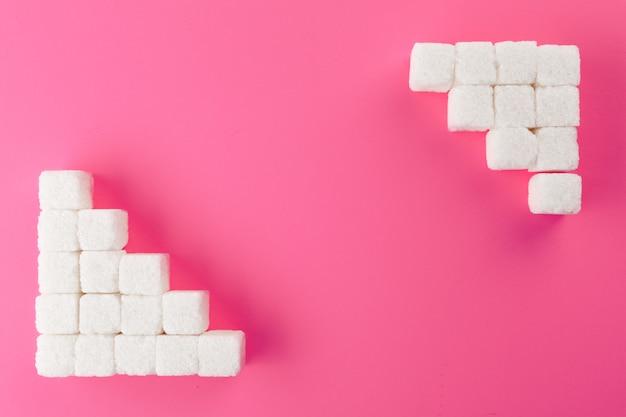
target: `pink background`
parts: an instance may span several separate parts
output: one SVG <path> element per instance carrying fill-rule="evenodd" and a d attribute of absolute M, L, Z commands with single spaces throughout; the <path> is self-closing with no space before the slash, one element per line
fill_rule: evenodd
<path fill-rule="evenodd" d="M 5 1 L 0 1 L 0 260 L 2 264 L 0 375 L 0 416 L 132 416 L 142 415 L 284 416 L 626 416 L 626 57 L 625 2 L 621 0 L 495 1 L 171 1 Z M 83 169 L 95 173 L 97 208 L 126 208 L 130 217 L 130 251 L 168 252 L 172 256 L 172 288 L 209 289 L 212 293 L 212 328 L 241 328 L 247 333 L 249 362 L 240 377 L 229 379 L 186 377 L 39 378 L 35 372 L 34 298 L 37 292 L 36 263 L 37 176 L 42 169 Z M 496 172 L 486 169 L 483 133 L 449 133 L 446 129 L 446 95 L 408 91 L 408 54 L 415 41 L 510 40 L 580 45 L 582 56 L 580 170 L 584 183 L 583 212 L 570 218 L 530 215 L 526 203 L 528 172 Z"/>

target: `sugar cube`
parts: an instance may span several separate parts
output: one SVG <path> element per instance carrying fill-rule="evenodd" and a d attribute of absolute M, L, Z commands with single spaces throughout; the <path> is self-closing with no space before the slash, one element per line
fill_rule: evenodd
<path fill-rule="evenodd" d="M 177 291 L 170 291 L 163 294 L 163 329 L 168 334 L 177 334 L 181 335 L 200 334 L 207 330 L 209 323 L 209 291 L 179 290 Z"/>
<path fill-rule="evenodd" d="M 412 49 L 410 63 L 409 87 L 413 91 L 447 92 L 451 87 L 454 81 L 455 49 L 454 45 L 439 43 L 415 43 Z"/>
<path fill-rule="evenodd" d="M 116 373 L 127 375 L 135 375 L 139 376 L 152 375 L 156 374 L 156 336 L 146 336 L 124 335 L 115 335 L 115 355 Z"/>
<path fill-rule="evenodd" d="M 493 87 L 488 86 L 478 85 L 454 86 L 450 91 L 448 97 L 448 129 L 451 131 L 459 131 L 463 130 L 474 131 L 484 131 L 494 127 Z"/>
<path fill-rule="evenodd" d="M 541 45 L 538 49 L 537 75 L 536 84 L 539 86 L 545 86 L 564 85 L 577 86 L 580 82 L 580 56 L 578 47 L 573 45 Z"/>
<path fill-rule="evenodd" d="M 528 204 L 531 212 L 537 214 L 577 214 L 581 209 L 582 185 L 582 180 L 580 176 L 576 174 L 566 173 L 542 173 L 533 175 L 529 182 Z"/>
<path fill-rule="evenodd" d="M 500 85 L 494 87 L 495 127 L 525 127 L 527 128 L 534 127 L 536 122 L 535 118 L 535 92 L 532 86 L 526 85 Z"/>
<path fill-rule="evenodd" d="M 81 333 L 88 334 L 114 334 L 120 332 L 121 320 L 121 303 L 119 294 L 85 294 L 80 299 L 80 313 L 79 328 Z"/>
<path fill-rule="evenodd" d="M 579 98 L 579 91 L 577 87 L 571 86 L 552 86 L 548 87 L 538 87 L 535 89 L 536 93 L 536 127 L 573 127 L 578 126 L 580 121 Z"/>
<path fill-rule="evenodd" d="M 126 211 L 117 209 L 91 209 L 78 211 L 78 239 L 82 250 L 92 250 L 105 251 L 120 250 L 124 248 L 128 241 L 128 215 Z"/>
<path fill-rule="evenodd" d="M 46 377 L 65 377 L 74 375 L 75 361 L 75 357 L 74 353 L 75 347 L 76 335 L 68 335 L 44 334 L 37 337 L 36 366 L 38 375 Z"/>
<path fill-rule="evenodd" d="M 577 129 L 573 127 L 547 127 L 534 130 L 538 144 L 538 154 L 536 162 L 528 170 L 534 172 L 541 171 L 545 172 L 552 171 L 570 171 L 578 168 L 579 160 L 579 149 L 577 139 Z"/>
<path fill-rule="evenodd" d="M 38 276 L 39 292 L 43 294 L 48 293 L 80 293 L 79 276 L 79 252 L 40 252 L 38 258 Z"/>
<path fill-rule="evenodd" d="M 536 79 L 537 67 L 537 43 L 534 41 L 521 41 L 519 42 L 506 41 L 495 43 L 495 48 L 497 72 L 497 83 L 512 85 L 534 84 Z"/>
<path fill-rule="evenodd" d="M 119 266 L 121 258 L 126 252 L 122 250 L 120 251 L 83 251 L 80 255 L 80 285 L 82 292 L 89 293 L 115 293 L 119 291 Z"/>
<path fill-rule="evenodd" d="M 58 171 L 45 171 L 40 174 L 39 179 L 39 200 L 41 210 L 60 209 L 88 209 L 92 208 L 92 199 L 93 179 L 91 174 L 87 172 L 75 170 L 62 170 Z"/>
<path fill-rule="evenodd" d="M 73 210 L 45 210 L 40 212 L 37 225 L 38 235 L 38 247 L 40 251 L 78 251 L 80 248 L 77 236 L 77 212 Z"/>
<path fill-rule="evenodd" d="M 71 334 L 78 333 L 79 329 L 79 302 L 80 294 L 43 294 L 36 297 L 35 303 L 36 315 L 36 328 L 39 333 L 44 334 Z"/>
<path fill-rule="evenodd" d="M 496 83 L 496 62 L 494 46 L 491 42 L 458 42 L 455 47 L 456 51 L 455 74 L 455 84 L 492 85 Z"/>
<path fill-rule="evenodd" d="M 198 335 L 160 335 L 156 337 L 156 374 L 163 376 L 193 375 L 198 373 Z"/>
<path fill-rule="evenodd" d="M 234 376 L 238 374 L 242 368 L 245 362 L 245 335 L 242 331 L 222 330 L 214 330 L 201 334 L 198 338 L 198 356 L 199 364 L 198 373 L 200 376 L 213 377 L 223 377 Z"/>
<path fill-rule="evenodd" d="M 162 306 L 162 296 L 127 295 L 122 295 L 121 302 L 122 311 L 121 320 L 121 331 L 124 334 L 139 335 L 154 335 L 163 333 Z"/>
<path fill-rule="evenodd" d="M 536 136 L 526 128 L 497 128 L 488 132 L 486 138 L 486 157 L 488 167 L 493 170 L 506 170 L 527 169 L 534 164 L 537 157 L 538 148 Z"/>
<path fill-rule="evenodd" d="M 119 277 L 119 284 L 120 292 L 124 294 L 137 295 L 160 295 L 169 290 L 169 254 L 145 253 L 124 254 L 120 260 Z"/>
<path fill-rule="evenodd" d="M 111 335 L 87 335 L 81 334 L 77 336 L 75 347 L 75 376 L 96 376 L 100 377 L 111 376 L 115 374 L 115 355 L 114 357 L 115 336 Z"/>

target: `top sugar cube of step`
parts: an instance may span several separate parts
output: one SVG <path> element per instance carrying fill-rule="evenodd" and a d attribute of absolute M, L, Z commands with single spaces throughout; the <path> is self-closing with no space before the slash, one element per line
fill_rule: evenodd
<path fill-rule="evenodd" d="M 536 85 L 541 86 L 550 86 L 565 85 L 578 86 L 580 83 L 580 56 L 578 47 L 573 45 L 542 45 L 538 47 L 538 57 Z"/>
<path fill-rule="evenodd" d="M 534 84 L 536 79 L 537 69 L 537 43 L 534 41 L 521 41 L 517 42 L 509 41 L 495 43 L 495 48 L 497 72 L 497 83 L 501 85 L 515 85 Z"/>
<path fill-rule="evenodd" d="M 71 209 L 75 210 L 84 209 L 89 209 L 93 207 L 92 199 L 93 185 L 93 179 L 91 174 L 87 172 L 75 170 L 61 170 L 59 171 L 43 171 L 39 177 L 39 201 L 41 210 L 58 209 Z"/>
<path fill-rule="evenodd" d="M 455 75 L 455 85 L 492 85 L 496 84 L 496 58 L 494 46 L 491 42 L 457 42 L 455 48 L 456 52 Z"/>
<path fill-rule="evenodd" d="M 415 43 L 411 52 L 409 82 L 409 86 L 412 91 L 447 92 L 452 86 L 454 79 L 455 53 L 455 48 L 452 44 L 434 43 Z"/>

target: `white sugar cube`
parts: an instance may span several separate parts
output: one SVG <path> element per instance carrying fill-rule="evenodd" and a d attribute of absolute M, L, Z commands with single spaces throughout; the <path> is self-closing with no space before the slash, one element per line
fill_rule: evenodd
<path fill-rule="evenodd" d="M 535 89 L 536 95 L 536 127 L 574 127 L 580 125 L 579 91 L 577 87 L 571 86 L 554 86 L 552 87 L 538 87 Z"/>
<path fill-rule="evenodd" d="M 155 335 L 163 333 L 162 306 L 162 296 L 127 295 L 123 295 L 121 299 L 122 314 L 121 319 L 121 331 L 124 334 L 137 335 Z"/>
<path fill-rule="evenodd" d="M 40 212 L 37 228 L 38 232 L 38 247 L 40 251 L 78 251 L 80 248 L 77 236 L 77 212 L 73 210 L 45 210 Z"/>
<path fill-rule="evenodd" d="M 126 211 L 117 209 L 91 209 L 78 211 L 78 239 L 82 250 L 110 251 L 123 249 L 128 241 L 128 215 Z"/>
<path fill-rule="evenodd" d="M 75 347 L 76 335 L 60 335 L 44 334 L 37 337 L 36 366 L 38 375 L 46 377 L 65 377 L 74 375 L 75 359 L 74 351 Z"/>
<path fill-rule="evenodd" d="M 578 47 L 573 45 L 541 45 L 538 49 L 538 60 L 536 85 L 541 86 L 565 85 L 576 86 L 580 84 L 580 56 Z"/>
<path fill-rule="evenodd" d="M 40 174 L 39 179 L 39 200 L 41 210 L 60 209 L 88 209 L 92 208 L 92 199 L 93 179 L 91 174 L 87 172 L 75 170 L 62 170 L 58 171 L 45 171 Z"/>
<path fill-rule="evenodd" d="M 177 291 L 170 291 L 163 294 L 163 329 L 168 334 L 189 335 L 196 334 L 200 334 L 206 331 L 209 325 L 209 291 L 204 291 L 181 290 Z"/>
<path fill-rule="evenodd" d="M 119 277 L 119 284 L 120 292 L 124 294 L 135 295 L 160 295 L 169 290 L 169 255 L 165 254 L 142 253 L 124 254 L 120 260 Z"/>
<path fill-rule="evenodd" d="M 412 49 L 410 63 L 409 86 L 412 91 L 420 91 L 447 92 L 452 86 L 454 79 L 455 53 L 455 47 L 449 44 L 435 43 L 415 43 Z"/>
<path fill-rule="evenodd" d="M 117 335 L 115 338 L 115 351 L 116 373 L 120 374 L 141 376 L 152 375 L 156 374 L 156 336 Z"/>
<path fill-rule="evenodd" d="M 461 85 L 465 84 L 478 85 L 492 85 L 496 83 L 496 65 L 495 50 L 492 42 L 459 42 L 455 44 L 456 51 L 455 74 L 455 84 Z"/>
<path fill-rule="evenodd" d="M 39 292 L 43 294 L 50 293 L 78 293 L 81 291 L 79 283 L 79 252 L 40 252 L 38 258 L 38 276 Z"/>
<path fill-rule="evenodd" d="M 80 299 L 80 313 L 79 328 L 81 333 L 86 334 L 114 334 L 120 332 L 121 320 L 121 303 L 119 294 L 85 294 Z"/>
<path fill-rule="evenodd" d="M 534 41 L 523 41 L 517 42 L 506 41 L 495 43 L 495 48 L 497 72 L 497 83 L 512 85 L 534 84 L 536 79 L 537 67 L 537 43 Z"/>
<path fill-rule="evenodd" d="M 493 170 L 506 170 L 527 169 L 534 164 L 537 157 L 538 148 L 536 136 L 526 128 L 498 128 L 488 132 L 486 138 L 486 157 L 488 167 Z"/>
<path fill-rule="evenodd" d="M 83 251 L 80 255 L 80 285 L 82 292 L 89 293 L 115 293 L 119 291 L 119 266 L 121 257 L 127 252 L 123 251 Z"/>
<path fill-rule="evenodd" d="M 456 86 L 451 89 L 448 96 L 448 116 L 447 114 L 448 128 L 451 131 L 484 131 L 492 128 L 494 124 L 493 89 L 491 86 L 468 85 L 466 86 Z"/>
<path fill-rule="evenodd" d="M 80 294 L 43 294 L 36 297 L 35 303 L 36 315 L 36 328 L 39 333 L 46 334 L 71 334 L 78 333 L 79 329 L 79 302 Z"/>
<path fill-rule="evenodd" d="M 169 376 L 192 375 L 198 373 L 198 335 L 191 336 L 189 335 L 184 336 L 178 335 L 160 335 L 156 337 L 156 375 Z"/>
<path fill-rule="evenodd" d="M 198 373 L 200 376 L 213 377 L 226 377 L 238 375 L 245 362 L 245 335 L 242 331 L 224 330 L 214 330 L 202 334 L 198 338 L 198 352 L 199 366 Z"/>
<path fill-rule="evenodd" d="M 532 86 L 526 85 L 501 85 L 494 88 L 495 126 L 498 127 L 524 127 L 529 128 L 534 127 L 536 122 L 535 111 L 535 92 Z"/>
<path fill-rule="evenodd" d="M 87 335 L 81 334 L 77 336 L 75 347 L 75 376 L 92 376 L 103 377 L 115 375 L 115 362 L 114 349 L 115 345 L 114 341 L 115 336 L 111 335 Z"/>
<path fill-rule="evenodd" d="M 577 214 L 581 209 L 582 185 L 582 180 L 580 176 L 576 174 L 564 173 L 539 173 L 530 178 L 529 185 L 528 203 L 531 212 L 535 214 Z"/>
<path fill-rule="evenodd" d="M 554 171 L 570 171 L 578 168 L 579 160 L 579 149 L 577 139 L 577 129 L 573 127 L 547 127 L 534 130 L 538 144 L 538 154 L 536 162 L 529 169 L 529 171 L 536 172 L 541 171 L 545 172 Z"/>

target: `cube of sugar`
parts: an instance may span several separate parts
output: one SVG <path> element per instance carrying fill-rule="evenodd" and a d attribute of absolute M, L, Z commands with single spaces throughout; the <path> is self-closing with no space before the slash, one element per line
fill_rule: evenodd
<path fill-rule="evenodd" d="M 169 290 L 169 255 L 165 254 L 147 253 L 135 253 L 123 255 L 120 262 L 119 275 L 119 284 L 120 292 L 124 294 L 137 295 L 160 295 Z"/>
<path fill-rule="evenodd" d="M 117 209 L 92 209 L 78 211 L 78 239 L 82 250 L 90 250 L 105 251 L 120 250 L 124 248 L 128 241 L 128 215 L 126 211 Z"/>
<path fill-rule="evenodd" d="M 114 354 L 115 342 L 115 336 L 111 335 L 85 335 L 81 334 L 77 336 L 75 347 L 75 376 L 96 376 L 100 377 L 111 376 L 115 374 L 115 358 Z"/>
<path fill-rule="evenodd" d="M 544 128 L 536 129 L 535 134 L 537 138 L 538 146 L 538 154 L 536 162 L 528 170 L 534 172 L 541 171 L 545 172 L 552 171 L 570 171 L 578 168 L 579 160 L 579 149 L 577 141 L 577 129 L 573 127 L 548 127 Z"/>
<path fill-rule="evenodd" d="M 89 293 L 115 293 L 119 291 L 119 266 L 121 257 L 127 252 L 123 251 L 83 251 L 80 255 L 80 285 L 82 292 Z"/>
<path fill-rule="evenodd" d="M 537 157 L 538 148 L 536 136 L 526 128 L 498 128 L 488 132 L 486 138 L 486 157 L 488 167 L 493 170 L 505 170 L 526 169 L 533 165 Z"/>
<path fill-rule="evenodd" d="M 177 334 L 181 335 L 200 334 L 206 331 L 209 325 L 209 291 L 196 291 L 184 290 L 182 291 L 170 291 L 163 294 L 163 330 L 168 334 Z"/>
<path fill-rule="evenodd" d="M 115 353 L 116 373 L 127 375 L 135 375 L 142 376 L 156 374 L 156 336 L 117 335 L 115 338 Z"/>
<path fill-rule="evenodd" d="M 455 49 L 454 45 L 439 43 L 415 43 L 411 52 L 409 82 L 409 86 L 412 91 L 420 91 L 447 92 L 451 87 L 454 81 Z"/>
<path fill-rule="evenodd" d="M 538 49 L 537 75 L 536 84 L 539 86 L 546 86 L 563 85 L 578 86 L 580 83 L 580 56 L 578 47 L 573 45 L 541 45 Z"/>
<path fill-rule="evenodd" d="M 495 127 L 525 127 L 527 128 L 534 127 L 536 122 L 535 111 L 535 90 L 529 85 L 503 85 L 494 87 Z"/>
<path fill-rule="evenodd" d="M 77 212 L 73 210 L 45 210 L 40 213 L 37 226 L 38 234 L 38 247 L 40 251 L 76 251 L 80 249 L 77 234 Z"/>
<path fill-rule="evenodd" d="M 156 374 L 162 376 L 169 376 L 192 375 L 198 373 L 198 335 L 160 335 L 156 337 Z"/>
<path fill-rule="evenodd" d="M 226 377 L 238 375 L 245 362 L 245 335 L 242 331 L 224 330 L 214 330 L 202 334 L 198 338 L 198 358 L 199 362 L 198 375 L 209 377 Z"/>
<path fill-rule="evenodd" d="M 92 208 L 92 201 L 93 179 L 91 174 L 87 172 L 75 170 L 61 170 L 59 171 L 43 171 L 39 177 L 39 200 L 41 210 L 60 209 L 88 209 Z"/>
<path fill-rule="evenodd" d="M 471 86 L 458 86 L 451 89 L 448 96 L 448 116 L 447 114 L 448 128 L 451 131 L 459 131 L 463 130 L 474 131 L 484 131 L 492 128 L 494 124 L 493 88 L 489 86 Z"/>
<path fill-rule="evenodd" d="M 536 127 L 574 127 L 579 125 L 580 121 L 579 98 L 579 91 L 577 87 L 571 86 L 555 86 L 551 87 L 539 87 L 535 88 L 536 96 Z"/>
<path fill-rule="evenodd" d="M 114 334 L 120 332 L 121 320 L 121 303 L 119 294 L 85 294 L 80 299 L 80 313 L 79 328 L 81 333 L 86 334 Z"/>
<path fill-rule="evenodd" d="M 580 176 L 576 174 L 564 173 L 539 173 L 530 178 L 529 185 L 528 203 L 531 212 L 535 214 L 577 214 L 581 209 L 582 185 L 582 180 Z"/>
<path fill-rule="evenodd" d="M 38 276 L 39 292 L 43 294 L 50 293 L 80 293 L 79 276 L 79 252 L 40 252 L 38 258 Z"/>
<path fill-rule="evenodd" d="M 60 335 L 44 334 L 37 337 L 36 366 L 38 375 L 46 377 L 65 377 L 74 375 L 75 359 L 74 351 L 75 347 L 76 335 Z"/>
<path fill-rule="evenodd" d="M 121 331 L 124 334 L 139 335 L 154 335 L 163 333 L 162 306 L 162 296 L 127 295 L 123 295 L 121 299 L 122 312 L 121 319 Z"/>
<path fill-rule="evenodd" d="M 497 74 L 497 83 L 512 85 L 534 84 L 536 79 L 537 67 L 537 43 L 534 41 L 526 41 L 516 42 L 507 41 L 495 43 L 495 47 Z"/>
<path fill-rule="evenodd" d="M 36 328 L 39 333 L 46 334 L 74 334 L 79 332 L 79 302 L 80 294 L 43 294 L 36 297 L 35 303 L 36 315 Z"/>
<path fill-rule="evenodd" d="M 492 85 L 496 83 L 496 65 L 495 50 L 492 42 L 458 42 L 455 47 L 456 49 L 455 75 L 455 84 L 460 85 L 466 84 L 477 85 Z"/>

